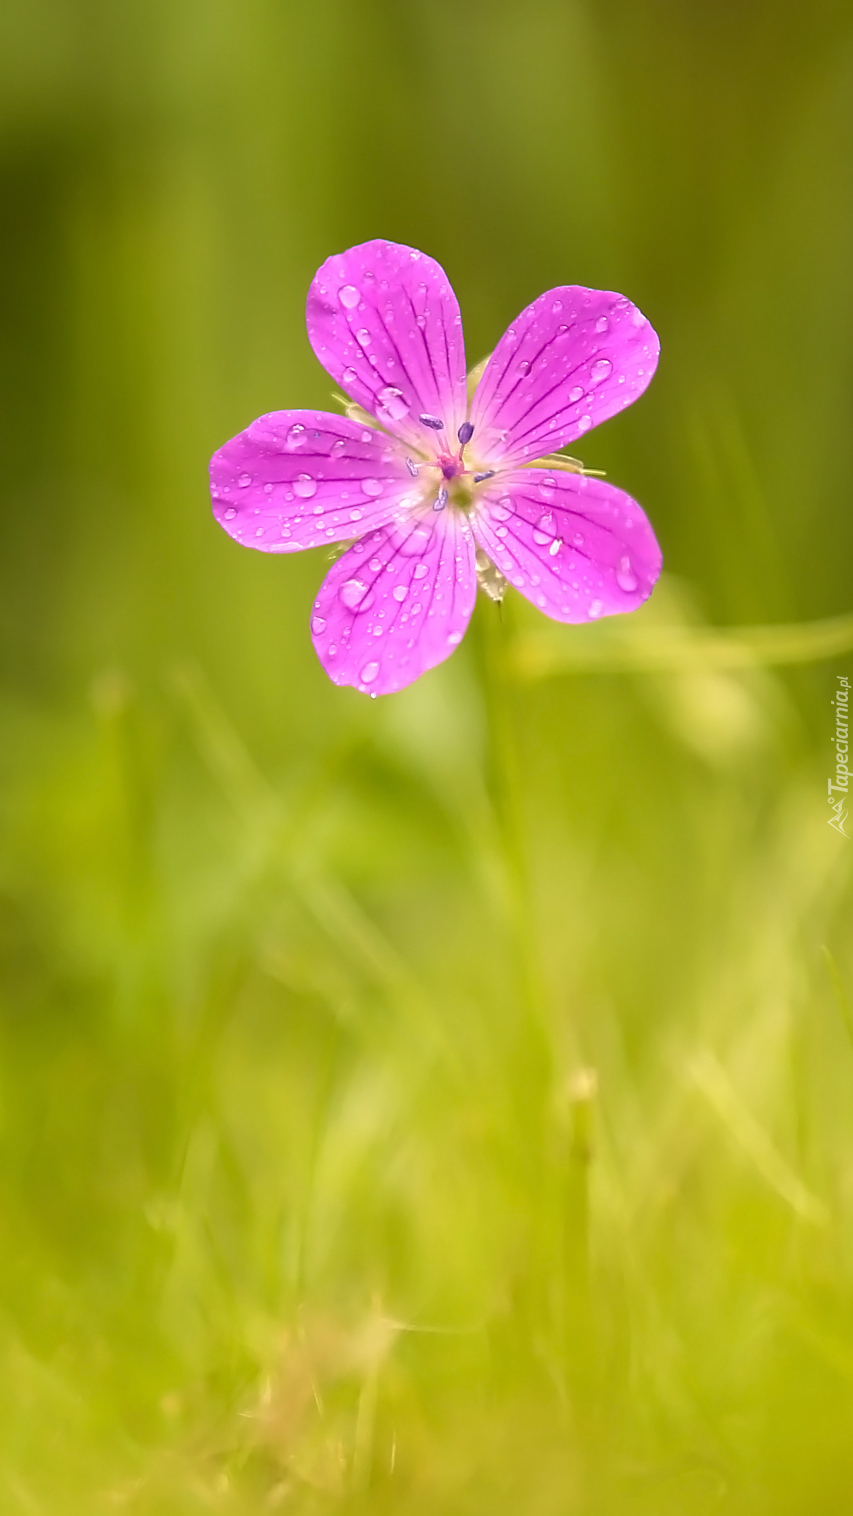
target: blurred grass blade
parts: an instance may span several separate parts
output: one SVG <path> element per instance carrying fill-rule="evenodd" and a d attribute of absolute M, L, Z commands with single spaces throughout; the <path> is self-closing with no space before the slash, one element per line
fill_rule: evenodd
<path fill-rule="evenodd" d="M 803 1219 L 815 1225 L 825 1226 L 830 1218 L 827 1207 L 807 1188 L 778 1152 L 762 1126 L 738 1095 L 721 1063 L 709 1050 L 704 1050 L 691 1060 L 688 1069 L 690 1076 L 717 1115 L 764 1180 Z"/>

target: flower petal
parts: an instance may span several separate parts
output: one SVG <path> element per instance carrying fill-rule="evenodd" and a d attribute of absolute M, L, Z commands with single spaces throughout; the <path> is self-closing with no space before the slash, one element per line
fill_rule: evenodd
<path fill-rule="evenodd" d="M 643 314 L 621 295 L 566 285 L 546 292 L 530 305 L 507 330 L 489 360 L 473 400 L 470 418 L 475 428 L 471 454 L 484 463 L 518 464 L 536 459 L 574 441 L 637 399 L 644 392 L 658 364 L 659 338 Z"/>
<path fill-rule="evenodd" d="M 338 685 L 351 685 L 370 694 L 396 692 L 448 657 L 461 640 L 473 610 L 476 593 L 475 549 L 469 521 L 464 514 L 449 507 L 440 513 L 422 509 L 354 544 L 329 570 L 314 605 L 311 625 L 315 649 L 328 675 Z"/>
<path fill-rule="evenodd" d="M 262 416 L 215 453 L 209 466 L 214 515 L 227 533 L 243 545 L 269 552 L 287 552 L 353 538 L 390 519 L 412 492 L 413 481 L 398 443 L 378 431 L 345 418 L 321 412 L 288 410 Z"/>
<path fill-rule="evenodd" d="M 318 360 L 355 401 L 376 416 L 387 430 L 432 457 L 452 443 L 467 411 L 464 346 L 458 302 L 443 269 L 433 259 L 407 246 L 375 239 L 326 260 L 311 283 L 307 305 L 308 336 Z M 444 429 L 431 428 L 418 419 L 422 414 L 441 422 Z"/>
<path fill-rule="evenodd" d="M 500 476 L 500 488 L 483 497 L 471 520 L 476 541 L 514 587 L 554 620 L 574 623 L 635 609 L 648 597 L 661 571 L 661 552 L 645 513 L 629 495 L 600 479 L 553 470 L 530 468 Z"/>

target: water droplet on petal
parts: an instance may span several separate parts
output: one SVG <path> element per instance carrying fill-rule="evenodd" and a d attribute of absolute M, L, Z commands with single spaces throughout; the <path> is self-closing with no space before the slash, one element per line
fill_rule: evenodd
<path fill-rule="evenodd" d="M 342 377 L 344 385 L 352 385 L 357 379 L 357 370 L 351 366 L 344 369 Z"/>
<path fill-rule="evenodd" d="M 317 487 L 317 483 L 310 474 L 304 473 L 297 476 L 293 484 L 294 493 L 300 498 L 305 499 L 311 498 L 316 493 Z"/>
<path fill-rule="evenodd" d="M 339 298 L 342 305 L 348 309 L 353 309 L 359 304 L 360 298 L 360 294 L 357 288 L 351 285 L 347 285 L 340 289 L 339 294 Z"/>
<path fill-rule="evenodd" d="M 362 519 L 362 513 L 359 509 L 355 509 L 350 511 L 349 516 L 350 521 L 358 521 Z"/>
<path fill-rule="evenodd" d="M 573 404 L 579 401 L 584 396 L 584 389 L 578 385 L 569 390 L 568 399 Z"/>
<path fill-rule="evenodd" d="M 591 415 L 585 414 L 578 419 L 577 425 L 579 432 L 585 432 L 592 426 Z"/>
<path fill-rule="evenodd" d="M 425 563 L 421 562 L 416 564 L 413 571 L 413 578 L 416 580 L 422 580 L 428 573 L 428 567 Z"/>
<path fill-rule="evenodd" d="M 370 345 L 371 337 L 370 333 L 367 329 L 363 328 L 356 332 L 356 338 L 360 345 L 365 348 Z"/>
<path fill-rule="evenodd" d="M 237 510 L 233 507 L 228 507 L 223 514 L 225 520 L 233 520 L 237 514 Z"/>
<path fill-rule="evenodd" d="M 305 427 L 298 423 L 291 426 L 287 434 L 287 445 L 289 449 L 296 449 L 305 439 Z"/>
<path fill-rule="evenodd" d="M 628 555 L 621 557 L 616 573 L 616 581 L 620 589 L 627 593 L 631 593 L 637 589 L 638 581 L 632 569 Z"/>
<path fill-rule="evenodd" d="M 591 366 L 591 379 L 594 384 L 600 384 L 609 376 L 612 370 L 612 365 L 610 361 L 606 359 L 599 359 Z"/>
<path fill-rule="evenodd" d="M 399 389 L 393 386 L 386 386 L 378 392 L 377 399 L 379 404 L 391 420 L 395 421 L 400 420 L 409 413 L 410 407 L 403 394 Z"/>
<path fill-rule="evenodd" d="M 354 578 L 344 583 L 339 592 L 339 597 L 346 608 L 352 610 L 360 608 L 367 608 L 363 604 L 368 594 L 368 586 L 360 580 Z"/>
<path fill-rule="evenodd" d="M 607 315 L 603 315 L 595 322 L 595 329 L 597 333 L 602 333 L 608 330 L 609 322 Z"/>
<path fill-rule="evenodd" d="M 523 359 L 517 366 L 518 372 L 522 375 L 526 375 L 530 370 L 530 363 Z"/>
<path fill-rule="evenodd" d="M 573 544 L 576 548 L 580 548 L 583 546 L 584 540 L 582 533 L 575 533 L 572 539 Z"/>
<path fill-rule="evenodd" d="M 562 310 L 563 304 L 561 300 L 557 300 L 553 302 L 551 308 L 552 312 L 556 314 Z"/>
<path fill-rule="evenodd" d="M 371 498 L 376 498 L 381 495 L 383 486 L 377 479 L 367 478 L 362 481 L 361 486 L 363 493 Z"/>
<path fill-rule="evenodd" d="M 266 495 L 272 493 L 273 487 L 272 483 L 266 483 L 263 488 Z"/>
<path fill-rule="evenodd" d="M 599 599 L 594 599 L 590 604 L 588 608 L 587 614 L 590 619 L 596 619 L 601 616 L 604 608 L 603 602 Z"/>
<path fill-rule="evenodd" d="M 553 537 L 554 527 L 554 519 L 551 512 L 547 512 L 540 517 L 533 532 L 533 541 L 538 545 L 543 545 L 551 541 Z"/>
<path fill-rule="evenodd" d="M 406 597 L 408 593 L 408 587 L 404 585 L 400 584 L 393 588 L 393 597 L 396 601 L 401 603 Z"/>
<path fill-rule="evenodd" d="M 311 625 L 314 633 L 319 635 L 325 630 L 327 623 L 323 617 L 315 615 L 312 619 Z"/>
<path fill-rule="evenodd" d="M 458 645 L 461 641 L 463 636 L 463 632 L 459 630 L 449 632 L 447 639 L 448 644 L 452 646 Z"/>
<path fill-rule="evenodd" d="M 372 661 L 364 665 L 361 671 L 360 677 L 363 684 L 369 684 L 375 681 L 379 671 L 379 666 L 378 662 Z"/>
<path fill-rule="evenodd" d="M 251 475 L 247 473 L 243 473 L 238 476 L 237 483 L 241 489 L 244 489 L 251 485 L 252 481 Z"/>

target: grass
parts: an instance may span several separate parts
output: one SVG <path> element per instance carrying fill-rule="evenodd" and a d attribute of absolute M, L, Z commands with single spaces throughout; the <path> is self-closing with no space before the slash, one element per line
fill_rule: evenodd
<path fill-rule="evenodd" d="M 466 652 L 398 699 L 381 704 L 318 765 L 263 774 L 199 668 L 175 668 L 160 693 L 141 695 L 116 674 L 95 683 L 88 713 L 58 718 L 12 708 L 18 762 L 7 770 L 3 867 L 3 1206 L 6 1218 L 3 1474 L 9 1511 L 293 1511 L 842 1512 L 851 1475 L 851 1083 L 848 844 L 825 825 L 823 788 L 788 689 L 767 667 L 713 671 L 716 721 L 693 726 L 682 671 L 514 679 L 515 651 L 531 633 L 520 605 L 482 605 Z"/>

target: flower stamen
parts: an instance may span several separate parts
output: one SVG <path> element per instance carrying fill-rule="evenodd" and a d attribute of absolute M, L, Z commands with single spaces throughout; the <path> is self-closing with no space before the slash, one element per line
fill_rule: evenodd
<path fill-rule="evenodd" d="M 444 423 L 441 418 L 425 413 L 420 413 L 419 418 L 420 422 L 431 429 L 436 430 L 443 429 Z"/>

